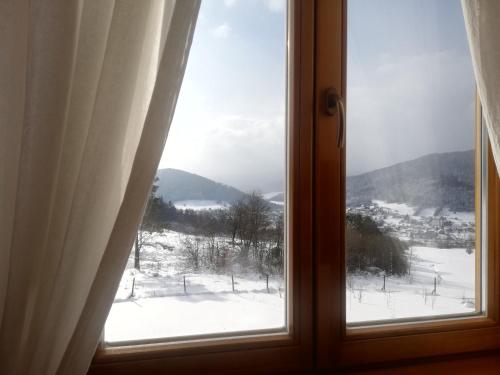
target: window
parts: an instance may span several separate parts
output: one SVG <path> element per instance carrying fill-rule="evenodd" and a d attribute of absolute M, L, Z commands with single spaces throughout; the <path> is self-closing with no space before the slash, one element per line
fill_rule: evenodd
<path fill-rule="evenodd" d="M 287 251 L 285 235 L 287 203 L 285 146 L 286 142 L 286 3 L 246 2 L 235 4 L 222 1 L 206 1 L 202 4 L 181 92 L 162 158 L 139 231 L 105 327 L 104 338 L 106 345 L 121 345 L 129 343 L 177 340 L 194 337 L 262 332 L 287 332 L 287 276 L 286 269 Z M 252 25 L 259 24 L 263 29 L 255 34 Z"/>
<path fill-rule="evenodd" d="M 317 4 L 317 72 L 316 177 L 316 218 L 317 310 L 318 367 L 348 367 L 459 353 L 496 347 L 493 341 L 498 340 L 498 287 L 492 272 L 497 273 L 495 224 L 498 210 L 496 195 L 498 179 L 481 127 L 480 107 L 477 103 L 459 1 L 327 1 L 319 0 Z M 468 168 L 460 167 L 460 174 L 467 177 L 469 187 L 459 194 L 452 193 L 447 186 L 455 188 L 459 179 L 437 173 L 441 182 L 428 178 L 434 173 L 428 162 L 424 174 L 410 178 L 416 164 L 426 160 L 425 154 L 439 159 L 444 154 L 459 156 L 466 156 Z M 451 201 L 458 197 L 470 207 L 467 215 L 458 214 L 459 207 L 426 219 L 426 210 L 442 198 Z M 332 87 L 345 99 L 345 147 L 336 147 L 343 128 L 336 109 L 330 110 Z M 397 275 L 395 254 L 402 255 L 403 269 Z M 433 221 L 437 224 L 437 235 L 424 226 Z M 454 132 L 442 137 L 451 120 Z M 449 80 L 459 70 L 463 73 L 450 84 Z M 442 235 L 444 243 L 435 247 L 438 235 Z M 485 341 L 485 335 L 491 335 L 492 342 Z M 361 253 L 370 247 L 370 256 Z M 417 204 L 419 199 L 429 200 L 424 204 Z M 419 184 L 417 193 L 410 189 Z M 446 186 L 448 193 L 438 192 Z M 388 251 L 377 254 L 381 247 Z M 422 285 L 414 287 L 420 278 Z M 447 109 L 452 102 L 453 112 Z"/>
<path fill-rule="evenodd" d="M 460 20 L 459 2 L 435 0 L 411 1 L 314 0 L 288 2 L 288 32 L 287 109 L 286 167 L 287 197 L 285 207 L 286 269 L 287 291 L 285 329 L 279 324 L 269 327 L 248 327 L 224 331 L 218 328 L 211 331 L 178 332 L 175 336 L 155 333 L 124 344 L 120 339 L 97 352 L 90 374 L 106 374 L 112 371 L 134 374 L 153 373 L 198 373 L 201 367 L 209 373 L 242 373 L 247 374 L 298 373 L 320 369 L 348 370 L 375 365 L 379 367 L 408 360 L 500 349 L 500 332 L 498 231 L 500 200 L 500 182 L 494 166 L 485 133 L 481 131 L 481 115 L 470 72 L 457 78 L 453 69 L 458 59 L 470 68 L 470 63 L 457 58 L 460 54 L 441 59 L 433 67 L 443 74 L 430 69 L 419 76 L 418 87 L 462 88 L 450 96 L 435 90 L 426 96 L 413 95 L 426 103 L 426 107 L 405 105 L 409 119 L 405 119 L 402 129 L 408 133 L 415 117 L 438 122 L 439 131 L 445 131 L 444 119 L 460 122 L 460 133 L 445 142 L 442 137 L 426 143 L 414 137 L 412 156 L 395 158 L 410 147 L 394 146 L 383 131 L 392 118 L 380 117 L 375 152 L 366 133 L 366 122 L 356 122 L 356 112 L 369 112 L 374 119 L 373 107 L 380 105 L 401 115 L 401 106 L 383 98 L 407 99 L 408 91 L 404 85 L 397 90 L 354 97 L 353 85 L 363 82 L 379 87 L 375 80 L 377 71 L 366 63 L 386 49 L 380 46 L 382 36 L 389 41 L 397 32 L 388 27 L 396 23 L 401 28 L 412 28 L 408 22 L 390 18 L 377 29 L 372 27 L 366 33 L 353 35 L 357 23 L 375 25 L 384 15 L 372 16 L 384 9 L 391 14 L 411 10 L 415 19 L 413 27 L 419 31 L 408 44 L 393 46 L 395 52 L 413 53 L 417 44 L 424 55 L 430 39 L 437 49 L 453 44 L 459 50 L 465 46 L 463 30 L 458 33 L 447 27 Z M 402 246 L 402 255 L 413 264 L 400 274 L 376 265 L 364 264 L 349 271 L 347 264 L 346 216 L 361 213 L 358 205 L 350 206 L 348 186 L 351 176 L 415 159 L 430 153 L 454 152 L 474 150 L 472 165 L 464 175 L 467 179 L 474 178 L 472 204 L 470 189 L 464 204 L 472 205 L 476 215 L 458 215 L 442 219 L 445 235 L 448 221 L 462 229 L 458 254 L 469 261 L 463 265 L 471 277 L 466 288 L 461 284 L 451 297 L 459 297 L 449 310 L 438 310 L 439 300 L 447 295 L 448 270 L 443 271 L 441 284 L 436 283 L 434 311 L 432 307 L 434 279 L 441 270 L 436 268 L 422 289 L 427 291 L 407 294 L 413 307 L 417 302 L 431 310 L 402 313 L 402 309 L 378 305 L 377 314 L 364 310 L 361 318 L 355 319 L 348 307 L 351 292 L 355 303 L 368 305 L 369 292 L 385 297 L 396 295 L 395 280 L 412 281 L 404 285 L 407 292 L 421 278 L 422 266 L 425 244 L 413 244 L 414 248 Z M 417 215 L 413 203 L 370 197 L 368 210 L 378 210 L 386 217 L 381 220 L 374 214 L 360 221 L 371 227 L 377 235 L 390 237 L 393 233 L 384 229 L 383 223 L 405 219 L 396 209 L 408 209 L 409 230 L 417 231 L 419 223 L 435 220 L 439 229 L 441 215 Z M 340 124 L 339 108 L 330 107 L 333 92 L 345 98 L 346 128 L 346 147 L 338 147 Z M 362 153 L 352 145 L 368 141 L 363 151 L 373 168 L 355 170 L 353 160 Z M 362 290 L 360 302 L 357 285 L 350 284 L 349 275 L 357 282 L 366 278 L 375 284 L 372 291 Z M 274 1 L 226 1 L 230 12 L 230 6 L 270 4 Z M 429 99 L 462 104 L 453 112 L 437 103 L 428 103 Z M 253 32 L 261 36 L 268 31 L 264 23 L 250 23 Z M 356 77 L 352 64 L 357 50 L 360 71 Z M 381 84 L 393 84 L 398 76 L 389 73 Z M 446 257 L 445 267 L 457 267 L 456 258 Z M 449 83 L 444 77 L 456 77 L 461 84 Z M 386 272 L 386 289 L 384 294 L 382 270 Z M 175 139 L 175 122 L 168 143 Z M 410 240 L 396 233 L 400 243 Z M 197 57 L 193 46 L 190 63 Z M 393 139 L 403 139 L 406 134 L 396 134 Z M 192 105 L 188 109 L 193 113 L 199 107 Z M 432 17 L 421 12 L 434 10 Z M 387 55 L 386 63 L 397 62 Z M 364 14 L 365 5 L 370 8 L 370 14 Z M 402 76 L 410 79 L 408 71 L 403 71 Z M 230 274 L 221 274 L 227 282 Z M 182 282 L 179 293 L 184 296 Z M 182 109 L 182 97 L 177 108 Z M 441 23 L 443 17 L 451 18 Z"/>
<path fill-rule="evenodd" d="M 481 312 L 481 236 L 476 237 L 476 228 L 481 226 L 480 183 L 476 186 L 475 174 L 481 175 L 481 164 L 476 165 L 476 153 L 481 153 L 481 143 L 476 150 L 475 97 L 475 84 L 461 4 L 455 1 L 391 1 L 348 0 L 347 5 L 347 110 L 346 169 L 346 320 L 348 325 L 364 324 L 368 322 L 443 316 L 469 315 Z"/>
<path fill-rule="evenodd" d="M 314 95 L 312 74 L 314 43 L 313 3 L 301 2 L 286 2 L 287 14 L 286 22 L 287 28 L 286 50 L 287 72 L 286 78 L 287 106 L 286 179 L 287 185 L 286 228 L 285 232 L 286 244 L 287 307 L 286 330 L 267 331 L 234 332 L 227 334 L 179 337 L 173 340 L 166 339 L 129 342 L 112 345 L 102 345 L 97 351 L 93 364 L 89 370 L 89 374 L 105 374 L 112 371 L 142 374 L 163 372 L 192 374 L 198 373 L 200 368 L 212 373 L 262 373 L 306 370 L 312 368 L 312 340 L 313 336 L 312 319 L 313 304 L 312 293 L 313 278 L 312 269 L 313 259 L 312 244 L 313 240 L 312 213 L 313 196 L 312 185 L 313 164 L 311 151 L 313 107 L 310 98 Z M 266 5 L 268 11 L 275 11 L 282 2 L 253 1 L 240 3 L 246 6 Z M 245 20 L 250 24 L 252 32 L 255 32 L 255 20 Z M 231 5 L 238 6 L 240 2 L 226 2 L 228 12 Z M 266 29 L 262 26 L 257 35 L 265 35 Z M 284 56 L 278 55 L 281 62 Z"/>

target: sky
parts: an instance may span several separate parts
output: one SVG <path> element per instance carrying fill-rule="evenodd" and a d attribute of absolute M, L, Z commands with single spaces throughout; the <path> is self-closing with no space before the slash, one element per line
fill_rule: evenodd
<path fill-rule="evenodd" d="M 278 0 L 209 0 L 202 3 L 188 62 L 176 110 L 159 168 L 169 167 L 185 170 L 235 187 L 245 191 L 259 191 L 263 193 L 283 190 L 285 163 L 285 129 L 286 21 L 285 2 Z"/>
<path fill-rule="evenodd" d="M 459 0 L 348 0 L 347 111 L 347 173 L 354 175 L 431 153 L 471 149 L 474 141 L 473 115 L 475 87 L 471 63 Z M 184 79 L 160 167 L 182 169 L 246 191 L 256 190 L 261 192 L 282 191 L 285 172 L 286 32 L 286 5 L 284 0 L 203 0 Z"/>
<path fill-rule="evenodd" d="M 432 153 L 473 149 L 474 143 L 474 124 L 475 84 L 460 0 L 348 0 L 347 113 L 347 174 L 355 175 Z"/>

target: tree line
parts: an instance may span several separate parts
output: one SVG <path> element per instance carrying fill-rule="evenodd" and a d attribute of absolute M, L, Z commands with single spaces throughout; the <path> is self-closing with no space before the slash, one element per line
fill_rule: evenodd
<path fill-rule="evenodd" d="M 372 272 L 377 269 L 388 275 L 402 275 L 408 273 L 408 261 L 405 253 L 408 248 L 406 243 L 398 239 L 385 234 L 380 230 L 374 220 L 368 216 L 349 213 L 346 217 L 346 266 L 348 272 Z"/>
<path fill-rule="evenodd" d="M 157 193 L 159 179 L 155 179 L 146 207 L 143 219 L 136 237 L 134 249 L 134 267 L 140 270 L 141 252 L 145 244 L 151 241 L 152 234 L 167 229 L 191 235 L 191 238 L 186 237 L 182 245 L 186 260 L 193 269 L 198 270 L 203 266 L 218 270 L 225 268 L 230 263 L 235 261 L 244 266 L 255 266 L 260 273 L 283 273 L 284 251 L 284 223 L 282 210 L 273 210 L 271 204 L 264 199 L 260 193 L 253 192 L 235 201 L 226 209 L 204 210 L 198 211 L 190 209 L 177 209 L 171 201 L 165 202 Z"/>

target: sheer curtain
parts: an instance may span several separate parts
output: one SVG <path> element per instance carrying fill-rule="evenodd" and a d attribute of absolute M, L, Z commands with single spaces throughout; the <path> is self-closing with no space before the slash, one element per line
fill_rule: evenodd
<path fill-rule="evenodd" d="M 199 0 L 9 0 L 0 2 L 0 374 L 84 374 L 88 368 L 132 245 L 172 118 L 185 67 L 199 8 Z"/>
<path fill-rule="evenodd" d="M 472 58 L 475 75 L 484 116 L 495 161 L 498 171 L 500 171 L 500 1 L 496 0 L 462 0 L 462 5 Z"/>

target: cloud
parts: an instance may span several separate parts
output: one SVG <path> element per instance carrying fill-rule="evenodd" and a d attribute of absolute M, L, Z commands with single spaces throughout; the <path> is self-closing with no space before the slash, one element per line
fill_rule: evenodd
<path fill-rule="evenodd" d="M 285 122 L 283 116 L 279 116 L 267 118 L 258 118 L 235 115 L 218 115 L 206 113 L 197 120 L 193 117 L 192 122 L 204 125 L 194 129 L 187 126 L 172 127 L 162 159 L 161 167 L 172 167 L 195 173 L 203 176 L 238 188 L 247 192 L 256 190 L 262 192 L 279 191 L 283 189 L 285 174 Z"/>
<path fill-rule="evenodd" d="M 223 181 L 246 191 L 259 190 L 264 192 L 281 190 L 284 181 L 285 161 L 285 145 L 284 118 L 280 117 L 264 119 L 260 119 L 241 116 L 220 116 L 211 123 L 201 135 L 204 141 L 201 151 L 204 155 L 210 155 L 210 160 L 204 160 L 198 166 L 204 173 L 219 181 Z"/>
<path fill-rule="evenodd" d="M 286 1 L 288 0 L 256 0 L 258 1 L 253 0 L 253 4 L 262 4 L 269 10 L 273 12 L 282 12 L 285 10 L 286 6 Z M 241 1 L 239 0 L 224 0 L 225 7 L 232 8 L 241 3 Z"/>
<path fill-rule="evenodd" d="M 211 32 L 212 35 L 217 38 L 228 38 L 232 30 L 232 29 L 225 21 L 224 23 L 212 29 Z"/>
<path fill-rule="evenodd" d="M 347 172 L 350 175 L 361 173 L 418 157 L 430 153 L 472 149 L 474 142 L 473 114 L 474 104 L 474 81 L 470 58 L 451 51 L 439 51 L 409 56 L 386 56 L 373 63 L 366 62 L 350 65 L 347 89 Z"/>
<path fill-rule="evenodd" d="M 233 7 L 237 2 L 237 0 L 224 0 L 224 2 L 225 6 L 229 7 Z"/>
<path fill-rule="evenodd" d="M 270 10 L 274 12 L 283 12 L 285 9 L 286 4 L 286 0 L 265 0 L 266 5 L 268 8 Z"/>

